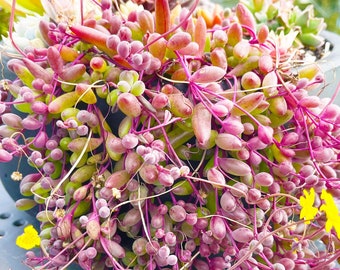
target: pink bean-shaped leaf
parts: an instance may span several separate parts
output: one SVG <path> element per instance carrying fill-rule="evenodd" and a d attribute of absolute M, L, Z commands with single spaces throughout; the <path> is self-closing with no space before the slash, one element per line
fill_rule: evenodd
<path fill-rule="evenodd" d="M 244 4 L 240 3 L 236 6 L 236 15 L 242 25 L 248 26 L 251 30 L 255 31 L 256 29 L 256 21 L 254 16 L 252 13 Z"/>
<path fill-rule="evenodd" d="M 61 74 L 64 66 L 64 63 L 61 57 L 60 53 L 57 48 L 56 48 L 52 46 L 47 49 L 47 59 L 52 70 L 58 74 Z"/>
<path fill-rule="evenodd" d="M 227 133 L 219 133 L 216 138 L 215 141 L 217 146 L 222 149 L 224 150 L 231 151 L 235 151 L 240 150 L 243 148 L 243 144 L 241 140 L 237 136 Z"/>
<path fill-rule="evenodd" d="M 207 173 L 207 178 L 211 183 L 214 187 L 218 188 L 222 188 L 226 183 L 225 177 L 224 176 L 217 168 L 213 167 L 214 168 L 209 169 Z"/>
<path fill-rule="evenodd" d="M 67 82 L 72 82 L 76 81 L 81 78 L 84 74 L 86 70 L 86 66 L 83 64 L 77 64 L 67 67 L 65 67 L 59 75 L 61 79 L 65 80 Z"/>
<path fill-rule="evenodd" d="M 86 231 L 89 237 L 94 240 L 98 240 L 100 237 L 100 228 L 101 230 L 100 224 L 98 220 L 99 219 L 90 219 L 86 224 Z"/>
<path fill-rule="evenodd" d="M 179 32 L 177 33 L 176 33 L 172 36 L 170 38 L 167 43 L 167 47 L 171 50 L 173 50 L 173 51 L 181 49 L 185 47 L 190 43 L 192 39 L 190 34 L 186 32 Z"/>
<path fill-rule="evenodd" d="M 109 176 L 105 183 L 105 187 L 110 188 L 116 188 L 118 189 L 125 185 L 130 179 L 131 177 L 129 173 L 125 170 L 121 170 L 113 173 Z"/>
<path fill-rule="evenodd" d="M 117 104 L 120 110 L 126 115 L 132 117 L 138 117 L 142 112 L 142 107 L 137 97 L 130 93 L 121 93 L 118 98 L 117 100 Z"/>
<path fill-rule="evenodd" d="M 13 158 L 13 156 L 7 151 L 3 149 L 0 149 L 0 161 L 3 162 L 8 162 L 12 160 Z"/>
<path fill-rule="evenodd" d="M 244 115 L 252 111 L 258 107 L 264 99 L 264 94 L 261 92 L 254 92 L 256 93 L 251 93 L 239 99 L 236 103 L 237 106 L 234 106 L 232 110 L 231 109 L 231 114 L 235 116 L 239 116 Z"/>
<path fill-rule="evenodd" d="M 103 237 L 100 237 L 102 245 L 106 247 L 112 256 L 116 258 L 124 258 L 125 256 L 125 250 L 121 245 L 114 241 Z"/>
<path fill-rule="evenodd" d="M 95 45 L 96 47 L 104 52 L 110 56 L 113 56 L 115 52 L 111 49 L 109 49 L 106 45 L 106 40 L 108 39 L 109 35 L 102 32 L 93 28 L 81 25 L 72 25 L 74 26 L 70 26 L 70 30 L 78 37 L 82 40 L 88 43 Z"/>
<path fill-rule="evenodd" d="M 1 119 L 3 123 L 7 125 L 9 127 L 16 129 L 21 129 L 22 127 L 22 121 L 21 117 L 16 114 L 12 113 L 5 113 L 1 115 Z"/>
<path fill-rule="evenodd" d="M 32 61 L 32 60 L 25 58 L 22 59 L 26 66 L 36 79 L 37 78 L 42 79 L 47 83 L 51 83 L 53 78 L 53 75 L 46 69 L 37 63 Z"/>
<path fill-rule="evenodd" d="M 218 163 L 221 169 L 225 172 L 233 175 L 240 176 L 245 176 L 252 172 L 249 166 L 249 165 L 242 161 L 234 158 L 219 158 Z"/>
<path fill-rule="evenodd" d="M 77 152 L 80 153 L 84 148 L 86 144 L 87 140 L 88 139 L 84 137 L 80 137 L 72 140 L 68 145 L 68 149 L 73 152 Z M 102 143 L 103 142 L 103 138 L 90 138 L 89 144 L 88 145 L 86 149 L 87 152 L 92 151 L 99 147 Z"/>
<path fill-rule="evenodd" d="M 189 117 L 192 115 L 193 111 L 193 106 L 192 102 L 181 93 L 177 93 L 179 94 L 171 94 L 168 96 L 170 107 L 170 111 L 176 116 L 182 117 L 184 118 Z"/>
<path fill-rule="evenodd" d="M 241 243 L 245 243 L 249 242 L 254 238 L 254 234 L 253 231 L 247 228 L 243 227 L 236 229 L 233 231 L 232 231 L 231 235 L 234 240 Z"/>
<path fill-rule="evenodd" d="M 217 81 L 221 79 L 225 76 L 226 72 L 224 69 L 216 66 L 205 66 L 193 73 L 190 79 L 191 82 L 200 83 L 209 83 Z"/>
<path fill-rule="evenodd" d="M 227 234 L 226 225 L 224 222 L 223 218 L 222 218 L 218 216 L 213 216 L 210 221 L 210 229 L 212 233 L 213 237 L 219 240 L 222 240 L 226 235 Z"/>
<path fill-rule="evenodd" d="M 194 32 L 194 41 L 198 44 L 199 50 L 199 54 L 201 55 L 203 54 L 206 41 L 206 33 L 207 28 L 206 23 L 203 17 L 201 16 L 200 15 L 197 19 Z"/>
<path fill-rule="evenodd" d="M 211 122 L 212 116 L 210 112 L 203 103 L 199 103 L 194 106 L 193 110 L 192 119 L 192 125 L 194 133 L 197 139 L 199 145 L 207 145 L 205 144 L 209 141 L 211 134 Z"/>
<path fill-rule="evenodd" d="M 56 114 L 60 113 L 65 109 L 74 106 L 74 105 L 77 101 L 79 97 L 75 92 L 70 92 L 63 94 L 54 99 L 48 106 L 48 109 L 51 114 Z"/>
<path fill-rule="evenodd" d="M 169 2 L 166 0 L 156 0 L 154 1 L 155 11 L 155 28 L 157 33 L 162 34 L 166 33 L 170 28 L 170 11 Z"/>

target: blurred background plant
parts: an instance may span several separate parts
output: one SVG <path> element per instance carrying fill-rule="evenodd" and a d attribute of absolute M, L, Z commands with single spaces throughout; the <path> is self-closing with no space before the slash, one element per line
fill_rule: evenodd
<path fill-rule="evenodd" d="M 310 4 L 314 4 L 315 12 L 318 17 L 321 17 L 325 18 L 325 22 L 327 23 L 327 28 L 328 30 L 333 32 L 340 33 L 340 1 L 336 0 L 295 0 L 296 4 L 300 6 L 302 8 Z"/>
<path fill-rule="evenodd" d="M 0 8 L 0 38 L 1 40 L 3 35 L 7 35 L 8 27 L 8 25 L 10 14 L 9 12 L 2 8 Z"/>
<path fill-rule="evenodd" d="M 29 1 L 23 0 L 16 0 L 15 16 L 24 16 L 29 15 L 38 14 L 42 15 L 43 11 L 43 9 L 40 0 L 33 0 Z M 1 40 L 3 36 L 7 36 L 9 21 L 10 21 L 10 17 L 12 5 L 12 0 L 0 0 L 0 40 Z"/>
<path fill-rule="evenodd" d="M 327 25 L 327 30 L 338 33 L 340 34 L 340 0 L 295 0 L 295 5 L 299 6 L 302 9 L 311 4 L 314 5 L 315 11 L 315 15 L 318 17 L 323 17 Z M 214 0 L 212 1 L 220 4 L 224 6 L 228 6 L 230 7 L 235 5 L 240 0 Z"/>

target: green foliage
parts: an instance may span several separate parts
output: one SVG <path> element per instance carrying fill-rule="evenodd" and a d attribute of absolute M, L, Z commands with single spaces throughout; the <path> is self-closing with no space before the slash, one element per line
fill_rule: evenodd
<path fill-rule="evenodd" d="M 306 6 L 311 4 L 314 5 L 315 12 L 316 16 L 325 18 L 324 19 L 327 24 L 327 28 L 328 30 L 333 32 L 340 33 L 340 2 L 337 0 L 295 0 L 295 4 L 302 8 Z"/>
<path fill-rule="evenodd" d="M 327 25 L 327 30 L 338 33 L 340 34 L 340 2 L 337 0 L 295 0 L 294 3 L 296 5 L 302 10 L 308 6 L 312 4 L 315 10 L 315 15 L 318 17 L 323 17 Z M 230 7 L 235 6 L 238 0 L 213 0 L 213 2 L 218 3 L 225 7 Z"/>
<path fill-rule="evenodd" d="M 11 14 L 2 9 L 0 9 L 0 41 L 2 37 L 2 35 L 7 36 L 8 27 L 8 23 L 10 15 Z"/>

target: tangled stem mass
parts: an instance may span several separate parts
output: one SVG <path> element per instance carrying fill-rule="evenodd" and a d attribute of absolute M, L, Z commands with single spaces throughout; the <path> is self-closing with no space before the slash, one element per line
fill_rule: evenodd
<path fill-rule="evenodd" d="M 310 95 L 311 90 L 322 87 L 323 77 L 315 63 L 304 63 L 300 56 L 303 46 L 318 47 L 322 41 L 317 35 L 322 30 L 323 21 L 313 17 L 310 7 L 302 11 L 287 1 L 266 1 L 243 1 L 233 8 L 225 10 L 216 5 L 211 12 L 194 1 L 188 8 L 179 4 L 170 7 L 167 0 L 154 0 L 155 11 L 131 2 L 119 4 L 106 0 L 98 1 L 81 1 L 79 6 L 69 1 L 67 11 L 55 2 L 44 3 L 50 18 L 39 22 L 39 36 L 45 45 L 41 48 L 30 46 L 21 49 L 10 28 L 10 38 L 19 56 L 8 61 L 8 68 L 16 74 L 16 79 L 2 81 L 1 91 L 0 162 L 10 162 L 17 157 L 25 159 L 32 172 L 21 171 L 22 163 L 12 177 L 20 181 L 20 192 L 26 197 L 15 202 L 21 210 L 38 209 L 36 217 L 40 222 L 39 241 L 42 252 L 28 251 L 25 264 L 33 269 L 64 269 L 74 262 L 84 269 L 308 269 L 331 268 L 339 256 L 339 213 L 334 201 L 339 197 L 340 108 L 329 99 Z M 276 24 L 285 20 L 294 28 L 284 29 Z M 253 13 L 263 14 L 261 23 Z M 313 19 L 315 28 L 305 27 Z M 274 21 L 278 12 L 281 20 Z"/>

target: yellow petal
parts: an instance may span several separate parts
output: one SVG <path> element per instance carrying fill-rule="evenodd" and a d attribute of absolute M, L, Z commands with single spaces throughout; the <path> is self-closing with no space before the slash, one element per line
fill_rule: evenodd
<path fill-rule="evenodd" d="M 17 0 L 17 4 L 18 4 L 25 9 L 26 9 L 33 12 L 37 13 L 41 15 L 43 14 L 44 10 L 40 1 L 41 0 L 29 0 L 31 1 L 23 0 Z"/>
<path fill-rule="evenodd" d="M 35 229 L 32 225 L 29 225 L 24 228 L 24 233 L 18 236 L 16 240 L 16 245 L 24 249 L 28 250 L 40 245 L 40 238 L 37 231 Z"/>

